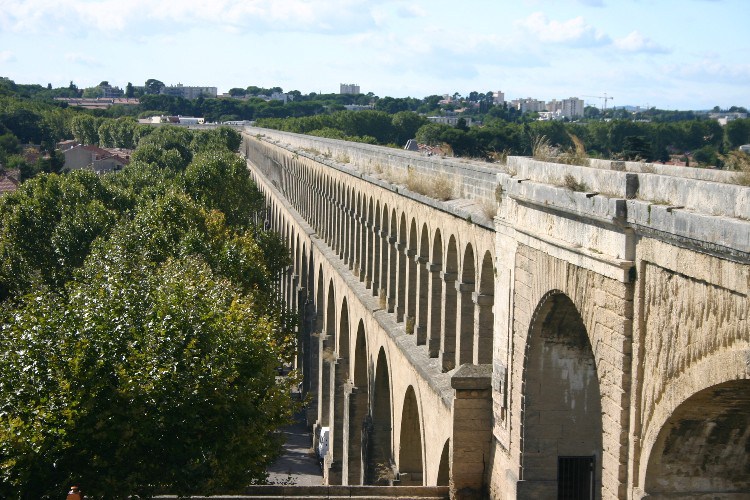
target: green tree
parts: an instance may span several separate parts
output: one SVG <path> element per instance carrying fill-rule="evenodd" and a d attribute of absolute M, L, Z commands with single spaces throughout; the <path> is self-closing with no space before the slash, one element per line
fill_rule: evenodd
<path fill-rule="evenodd" d="M 148 79 L 145 83 L 145 90 L 146 94 L 159 94 L 161 90 L 165 87 L 164 83 L 158 80 L 154 79 Z"/>
<path fill-rule="evenodd" d="M 739 146 L 750 143 L 750 119 L 736 119 L 728 122 L 724 129 L 725 138 L 724 143 L 727 150 L 737 149 Z"/>
<path fill-rule="evenodd" d="M 86 114 L 78 114 L 71 119 L 70 126 L 73 136 L 78 143 L 85 145 L 99 145 L 99 136 L 97 119 L 90 115 Z"/>
<path fill-rule="evenodd" d="M 128 82 L 126 86 L 125 95 L 126 98 L 131 98 L 135 97 L 135 91 L 134 87 L 131 82 Z"/>

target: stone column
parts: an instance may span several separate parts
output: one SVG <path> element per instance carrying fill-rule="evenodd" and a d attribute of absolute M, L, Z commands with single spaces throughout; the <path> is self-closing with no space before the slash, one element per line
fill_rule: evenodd
<path fill-rule="evenodd" d="M 441 272 L 440 274 L 443 281 L 444 305 L 441 312 L 440 360 L 440 364 L 444 372 L 452 370 L 456 365 L 456 328 L 457 302 L 457 292 L 455 284 L 457 277 L 457 273 Z"/>
<path fill-rule="evenodd" d="M 458 310 L 457 319 L 456 346 L 456 363 L 459 365 L 466 363 L 473 363 L 474 345 L 474 319 L 475 315 L 472 297 L 474 289 L 474 283 L 462 282 L 456 281 L 455 286 L 457 297 Z"/>
<path fill-rule="evenodd" d="M 483 498 L 483 489 L 488 468 L 491 464 L 490 449 L 492 434 L 492 422 L 491 365 L 462 365 L 451 378 L 451 385 L 454 390 L 454 397 L 452 411 L 452 436 L 450 442 L 450 479 L 451 499 L 468 499 Z"/>

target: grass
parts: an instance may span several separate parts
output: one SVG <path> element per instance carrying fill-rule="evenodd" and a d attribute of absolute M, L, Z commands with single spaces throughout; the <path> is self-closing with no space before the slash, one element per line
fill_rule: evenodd
<path fill-rule="evenodd" d="M 442 201 L 446 201 L 454 198 L 454 182 L 453 177 L 443 173 L 435 175 L 418 173 L 414 168 L 409 168 L 406 175 L 405 184 L 409 190 Z"/>
<path fill-rule="evenodd" d="M 584 192 L 590 190 L 584 181 L 579 181 L 571 174 L 566 174 L 564 178 L 564 183 L 563 185 L 567 188 L 577 192 Z"/>

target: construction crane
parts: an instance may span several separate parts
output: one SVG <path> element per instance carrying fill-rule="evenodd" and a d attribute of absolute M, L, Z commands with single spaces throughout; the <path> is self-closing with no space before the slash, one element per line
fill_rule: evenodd
<path fill-rule="evenodd" d="M 603 99 L 604 103 L 603 110 L 605 110 L 605 112 L 607 108 L 607 104 L 608 100 L 612 100 L 615 98 L 606 94 L 605 92 L 603 96 L 599 96 L 585 95 L 582 97 L 591 97 L 601 99 Z"/>

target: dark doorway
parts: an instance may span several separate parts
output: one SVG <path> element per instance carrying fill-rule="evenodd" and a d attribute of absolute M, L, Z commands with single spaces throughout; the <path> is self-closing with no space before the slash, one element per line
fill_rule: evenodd
<path fill-rule="evenodd" d="M 590 500 L 594 498 L 593 486 L 594 486 L 594 470 L 595 456 L 559 456 L 558 461 L 558 500 Z"/>

